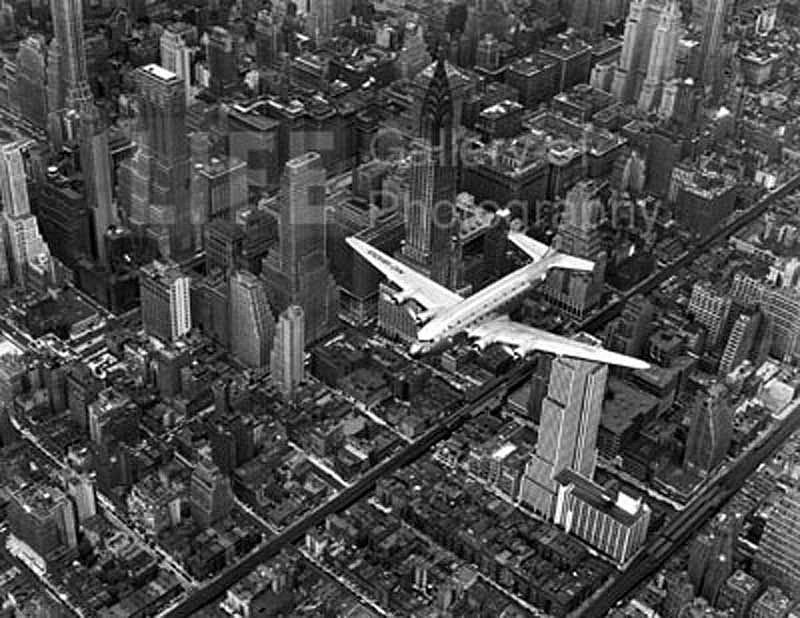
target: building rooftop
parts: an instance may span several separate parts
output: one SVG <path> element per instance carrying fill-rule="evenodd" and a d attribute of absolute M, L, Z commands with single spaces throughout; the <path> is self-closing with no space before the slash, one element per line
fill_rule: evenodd
<path fill-rule="evenodd" d="M 635 499 L 621 492 L 614 496 L 606 490 L 593 482 L 568 469 L 564 469 L 556 477 L 556 482 L 563 486 L 572 485 L 576 496 L 581 500 L 600 510 L 613 519 L 624 525 L 630 526 L 636 523 L 643 510 L 649 508 L 644 502 Z"/>
<path fill-rule="evenodd" d="M 178 76 L 174 73 L 164 68 L 157 64 L 153 63 L 142 67 L 142 71 L 151 75 L 162 81 L 170 81 L 178 78 Z"/>
<path fill-rule="evenodd" d="M 771 615 L 785 615 L 791 607 L 793 602 L 780 588 L 772 586 L 767 589 L 759 598 L 756 602 L 756 605 L 769 611 Z M 754 609 L 754 615 L 760 613 Z"/>
<path fill-rule="evenodd" d="M 473 77 L 465 71 L 457 67 L 449 62 L 445 61 L 445 70 L 447 78 L 450 84 L 451 89 L 456 89 L 460 83 L 469 83 L 473 81 Z M 436 65 L 435 61 L 421 71 L 413 80 L 418 83 L 423 82 L 427 85 L 433 77 Z"/>
<path fill-rule="evenodd" d="M 189 277 L 180 269 L 179 265 L 173 262 L 162 262 L 157 260 L 149 264 L 145 265 L 141 267 L 141 271 L 144 276 L 155 281 L 161 282 L 167 285 L 171 285 L 179 279 Z"/>
<path fill-rule="evenodd" d="M 512 112 L 524 110 L 524 106 L 517 102 L 506 99 L 505 100 L 490 106 L 481 111 L 480 117 L 488 119 L 492 119 L 502 117 Z"/>
<path fill-rule="evenodd" d="M 555 62 L 553 58 L 540 54 L 535 54 L 516 60 L 510 65 L 509 70 L 529 77 L 533 76 L 542 70 L 553 66 Z"/>
<path fill-rule="evenodd" d="M 620 434 L 633 424 L 638 417 L 645 416 L 658 406 L 659 402 L 657 398 L 618 379 L 609 378 L 609 390 L 612 395 L 604 400 L 601 424 L 604 428 L 616 434 Z"/>
<path fill-rule="evenodd" d="M 610 93 L 594 88 L 588 84 L 578 84 L 568 91 L 557 94 L 554 98 L 560 102 L 592 109 L 599 109 L 607 107 L 611 105 L 615 102 L 615 98 Z"/>
<path fill-rule="evenodd" d="M 9 488 L 10 493 L 15 497 L 25 511 L 39 517 L 45 517 L 49 515 L 54 508 L 62 504 L 66 501 L 66 497 L 64 493 L 56 487 L 22 481 L 12 488 Z"/>
<path fill-rule="evenodd" d="M 246 167 L 246 163 L 235 157 L 219 156 L 221 157 L 211 157 L 206 163 L 196 163 L 194 167 L 196 173 L 211 178 L 222 176 L 234 170 Z"/>
<path fill-rule="evenodd" d="M 578 37 L 572 36 L 561 35 L 552 40 L 541 49 L 543 53 L 561 60 L 567 60 L 592 49 L 590 45 Z"/>

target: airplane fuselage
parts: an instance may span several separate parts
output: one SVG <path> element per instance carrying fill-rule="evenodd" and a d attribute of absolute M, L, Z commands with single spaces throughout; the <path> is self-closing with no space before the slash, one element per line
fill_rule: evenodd
<path fill-rule="evenodd" d="M 530 264 L 511 273 L 453 306 L 438 314 L 420 328 L 417 335 L 418 343 L 412 347 L 412 353 L 424 353 L 439 348 L 458 334 L 492 316 L 494 312 L 528 292 L 533 286 L 544 278 L 550 268 L 554 266 L 554 256 L 546 256 L 538 262 Z"/>

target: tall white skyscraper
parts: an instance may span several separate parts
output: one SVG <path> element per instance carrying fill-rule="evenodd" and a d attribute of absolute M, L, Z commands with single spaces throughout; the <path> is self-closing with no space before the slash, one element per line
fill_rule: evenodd
<path fill-rule="evenodd" d="M 184 274 L 176 263 L 156 261 L 141 268 L 139 278 L 143 325 L 147 333 L 155 336 L 165 342 L 175 341 L 191 330 L 190 277 Z"/>
<path fill-rule="evenodd" d="M 271 355 L 270 369 L 273 381 L 286 398 L 291 397 L 298 384 L 304 380 L 305 376 L 304 360 L 305 352 L 305 317 L 302 307 L 295 305 L 291 305 L 281 314 L 276 327 L 275 339 Z"/>
<path fill-rule="evenodd" d="M 659 104 L 664 83 L 675 76 L 678 45 L 682 31 L 681 16 L 681 11 L 676 0 L 671 0 L 661 12 L 653 37 L 645 79 L 639 96 L 638 107 L 645 111 L 649 111 Z"/>
<path fill-rule="evenodd" d="M 6 216 L 17 217 L 30 214 L 30 207 L 26 175 L 22 153 L 21 144 L 17 142 L 5 143 L 0 149 L 0 157 L 2 157 L 2 170 L 0 170 L 0 189 L 3 202 L 3 209 Z"/>
<path fill-rule="evenodd" d="M 637 96 L 646 72 L 653 34 L 658 23 L 660 4 L 657 0 L 632 0 L 625 26 L 623 46 L 619 62 L 616 68 L 612 86 L 612 93 L 619 100 L 623 102 L 629 102 Z"/>
<path fill-rule="evenodd" d="M 625 28 L 623 47 L 619 62 L 615 70 L 611 91 L 620 102 L 631 103 L 636 102 L 641 109 L 650 110 L 658 105 L 663 84 L 675 75 L 678 43 L 682 34 L 681 10 L 677 0 L 632 0 Z"/>
<path fill-rule="evenodd" d="M 607 365 L 564 357 L 551 358 L 542 356 L 540 360 L 544 374 L 549 373 L 546 393 L 542 393 L 540 429 L 535 454 L 526 469 L 521 488 L 521 499 L 535 511 L 549 518 L 553 516 L 558 488 L 555 478 L 562 470 L 569 469 L 589 480 L 593 478 L 597 457 L 596 443 L 605 392 L 608 370 Z"/>
<path fill-rule="evenodd" d="M 193 93 L 191 85 L 192 59 L 192 50 L 186 43 L 181 33 L 173 28 L 168 26 L 164 31 L 160 39 L 160 62 L 161 66 L 175 74 L 184 82 L 187 105 L 191 104 L 193 97 Z"/>
<path fill-rule="evenodd" d="M 31 214 L 25 169 L 22 152 L 22 144 L 14 142 L 0 146 L 0 194 L 3 200 L 3 215 L 8 243 L 9 255 L 11 259 L 10 269 L 14 284 L 24 285 L 26 281 L 26 274 L 29 263 L 36 259 L 39 265 L 50 261 L 49 249 L 40 234 L 36 217 Z"/>

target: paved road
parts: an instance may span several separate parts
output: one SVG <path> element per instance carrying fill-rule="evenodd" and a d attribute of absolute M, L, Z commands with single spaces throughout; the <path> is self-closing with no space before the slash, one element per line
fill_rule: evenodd
<path fill-rule="evenodd" d="M 525 361 L 516 369 L 493 384 L 474 400 L 460 408 L 401 451 L 373 468 L 351 486 L 344 489 L 328 502 L 288 527 L 237 564 L 229 568 L 191 596 L 170 608 L 160 615 L 171 618 L 190 616 L 222 594 L 254 568 L 277 554 L 285 547 L 302 539 L 309 530 L 325 521 L 328 516 L 346 509 L 367 495 L 373 488 L 376 481 L 416 461 L 434 445 L 445 439 L 468 420 L 504 397 L 508 391 L 526 380 L 534 369 L 533 361 Z"/>
<path fill-rule="evenodd" d="M 588 318 L 578 325 L 577 330 L 589 332 L 597 332 L 612 319 L 618 316 L 629 299 L 638 294 L 648 294 L 653 291 L 665 281 L 704 254 L 716 243 L 731 236 L 763 215 L 771 205 L 788 195 L 800 187 L 800 174 L 797 174 L 767 194 L 740 215 L 702 240 L 692 249 L 672 263 L 652 275 L 622 294 L 617 300 L 608 305 L 595 315 Z"/>
<path fill-rule="evenodd" d="M 661 534 L 650 545 L 607 590 L 581 614 L 590 617 L 603 616 L 659 570 L 676 550 L 687 542 L 706 522 L 710 520 L 731 497 L 742 488 L 745 482 L 761 463 L 770 458 L 793 433 L 800 428 L 800 407 L 785 420 L 765 442 L 734 463 L 718 482 L 709 487 L 698 495 L 687 510 L 680 513 Z"/>
<path fill-rule="evenodd" d="M 306 532 L 324 521 L 328 515 L 344 510 L 368 494 L 377 480 L 415 461 L 434 445 L 447 437 L 458 427 L 492 401 L 505 395 L 508 390 L 528 377 L 533 368 L 533 362 L 527 361 L 484 393 L 478 399 L 455 412 L 413 443 L 386 461 L 376 466 L 352 486 L 343 490 L 327 503 L 293 524 L 242 561 L 226 570 L 208 585 L 162 614 L 169 618 L 188 616 L 199 610 L 221 594 L 255 567 L 278 553 L 283 548 L 302 539 Z M 651 292 L 667 279 L 707 251 L 713 244 L 733 234 L 762 215 L 770 205 L 800 187 L 800 173 L 767 195 L 731 222 L 712 234 L 685 255 L 625 293 L 619 299 L 579 325 L 580 330 L 595 331 L 619 314 L 627 300 L 637 294 Z M 607 605 L 601 612 L 588 615 L 602 615 L 639 582 L 645 579 L 638 574 L 652 572 L 657 557 L 660 565 L 666 558 L 663 542 L 656 557 L 647 553 L 639 559 L 644 563 L 637 566 L 638 561 L 593 605 L 590 612 Z M 715 485 L 711 491 L 717 492 L 740 480 L 738 487 L 769 453 L 763 449 L 768 446 L 778 447 L 788 434 L 785 424 L 767 443 L 734 467 L 726 476 L 723 483 Z M 695 527 L 685 525 L 705 521 L 721 504 L 720 500 L 705 502 L 710 496 L 703 496 L 694 503 L 702 508 L 688 508 L 676 522 L 685 528 L 683 534 L 687 539 Z M 672 547 L 680 545 L 676 540 Z"/>

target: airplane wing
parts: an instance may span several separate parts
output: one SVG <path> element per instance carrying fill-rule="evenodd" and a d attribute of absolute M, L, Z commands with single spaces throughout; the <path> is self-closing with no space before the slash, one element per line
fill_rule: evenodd
<path fill-rule="evenodd" d="M 535 263 L 547 257 L 549 258 L 548 263 L 548 268 L 560 268 L 578 271 L 591 272 L 594 268 L 594 262 L 562 253 L 556 251 L 547 245 L 537 241 L 524 234 L 517 232 L 512 232 L 508 234 L 509 240 L 529 256 Z"/>
<path fill-rule="evenodd" d="M 550 251 L 550 247 L 543 243 L 537 241 L 522 233 L 516 232 L 509 232 L 508 239 L 536 262 L 543 258 Z"/>
<path fill-rule="evenodd" d="M 463 300 L 460 295 L 435 282 L 375 248 L 365 242 L 354 237 L 349 237 L 346 242 L 359 254 L 391 281 L 401 288 L 401 292 L 397 295 L 396 300 L 401 303 L 408 299 L 413 299 L 428 310 L 438 309 L 451 306 Z"/>
<path fill-rule="evenodd" d="M 521 324 L 506 317 L 502 317 L 482 324 L 469 330 L 468 336 L 476 340 L 479 347 L 483 348 L 493 343 L 500 343 L 517 355 L 522 356 L 535 352 L 542 352 L 596 362 L 637 369 L 647 369 L 651 365 L 639 359 L 607 350 L 600 346 L 553 334 L 543 330 Z"/>

